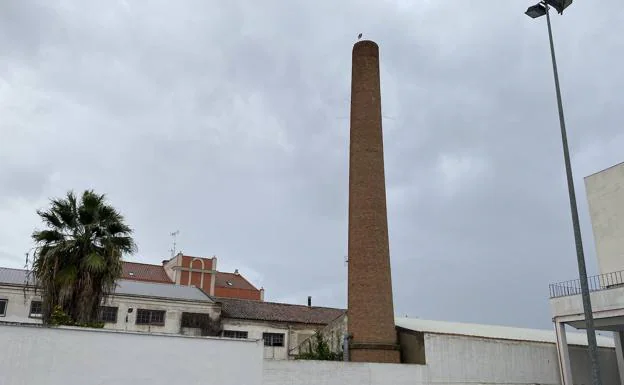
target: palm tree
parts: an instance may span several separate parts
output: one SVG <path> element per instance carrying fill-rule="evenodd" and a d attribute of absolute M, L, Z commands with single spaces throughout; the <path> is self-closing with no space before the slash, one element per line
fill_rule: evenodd
<path fill-rule="evenodd" d="M 52 310 L 58 307 L 79 325 L 98 321 L 100 303 L 115 289 L 115 282 L 122 274 L 122 254 L 135 252 L 137 248 L 132 236 L 132 229 L 125 224 L 123 216 L 105 201 L 105 195 L 99 195 L 88 189 L 82 195 L 79 202 L 71 190 L 64 199 L 51 199 L 49 210 L 37 210 L 47 229 L 33 232 L 32 237 L 35 242 L 31 273 L 36 281 L 36 287 L 42 291 L 43 324 L 49 323 Z"/>

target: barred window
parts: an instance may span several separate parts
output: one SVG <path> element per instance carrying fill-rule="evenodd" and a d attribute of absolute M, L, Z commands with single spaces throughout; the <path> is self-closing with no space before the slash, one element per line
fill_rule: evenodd
<path fill-rule="evenodd" d="M 265 346 L 277 346 L 279 347 L 284 346 L 284 334 L 280 333 L 263 333 L 264 345 Z"/>
<path fill-rule="evenodd" d="M 165 323 L 165 311 L 153 310 L 141 309 L 137 309 L 136 322 L 137 325 L 148 325 L 163 326 Z"/>
<path fill-rule="evenodd" d="M 197 313 L 183 312 L 181 320 L 181 326 L 187 328 L 200 328 L 207 323 L 210 323 L 211 319 L 209 314 L 203 313 Z"/>
<path fill-rule="evenodd" d="M 34 318 L 41 318 L 42 316 L 42 301 L 36 301 L 32 300 L 30 308 L 29 317 Z"/>
<path fill-rule="evenodd" d="M 223 333 L 223 337 L 229 338 L 246 339 L 248 338 L 248 332 L 246 331 L 225 330 L 224 330 Z"/>
<path fill-rule="evenodd" d="M 6 313 L 8 301 L 7 299 L 0 299 L 0 317 L 2 317 L 6 316 Z"/>
<path fill-rule="evenodd" d="M 117 323 L 117 319 L 118 307 L 105 306 L 101 306 L 103 307 L 100 307 L 100 321 L 102 322 L 113 323 Z"/>

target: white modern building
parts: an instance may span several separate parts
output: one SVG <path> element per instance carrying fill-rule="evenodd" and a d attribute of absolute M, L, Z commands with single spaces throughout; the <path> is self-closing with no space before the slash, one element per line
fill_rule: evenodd
<path fill-rule="evenodd" d="M 622 346 L 624 342 L 624 162 L 584 178 L 600 275 L 588 277 L 595 328 L 600 331 L 612 332 L 614 336 L 619 372 L 619 385 L 624 385 L 624 357 L 622 353 Z M 570 385 L 578 383 L 574 365 L 571 361 L 568 347 L 569 343 L 565 330 L 566 324 L 580 330 L 585 328 L 585 319 L 581 296 L 580 280 L 576 279 L 550 285 L 550 303 L 558 339 L 557 342 L 563 385 Z"/>

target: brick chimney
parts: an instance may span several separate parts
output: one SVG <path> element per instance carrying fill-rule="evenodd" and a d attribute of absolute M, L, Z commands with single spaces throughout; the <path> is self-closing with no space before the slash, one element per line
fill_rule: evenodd
<path fill-rule="evenodd" d="M 352 337 L 350 344 L 350 361 L 365 362 L 399 363 L 400 355 L 395 328 L 390 264 L 383 151 L 379 58 L 379 46 L 372 41 L 365 40 L 355 43 L 352 53 L 351 124 L 350 133 L 349 196 L 348 253 L 348 330 Z"/>

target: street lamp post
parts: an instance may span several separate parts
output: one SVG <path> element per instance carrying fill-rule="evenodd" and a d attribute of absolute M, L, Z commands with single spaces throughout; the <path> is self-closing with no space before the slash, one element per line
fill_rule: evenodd
<path fill-rule="evenodd" d="M 557 10 L 560 15 L 572 2 L 572 0 L 545 0 L 527 9 L 526 14 L 534 19 L 546 15 L 549 38 L 555 84 L 562 141 L 569 196 L 575 242 L 578 267 L 581 287 L 583 307 L 584 311 L 589 352 L 591 364 L 592 385 L 602 385 L 598 359 L 598 352 L 590 294 L 588 284 L 578 211 L 575 192 L 564 116 L 553 40 L 549 9 L 551 6 Z"/>

